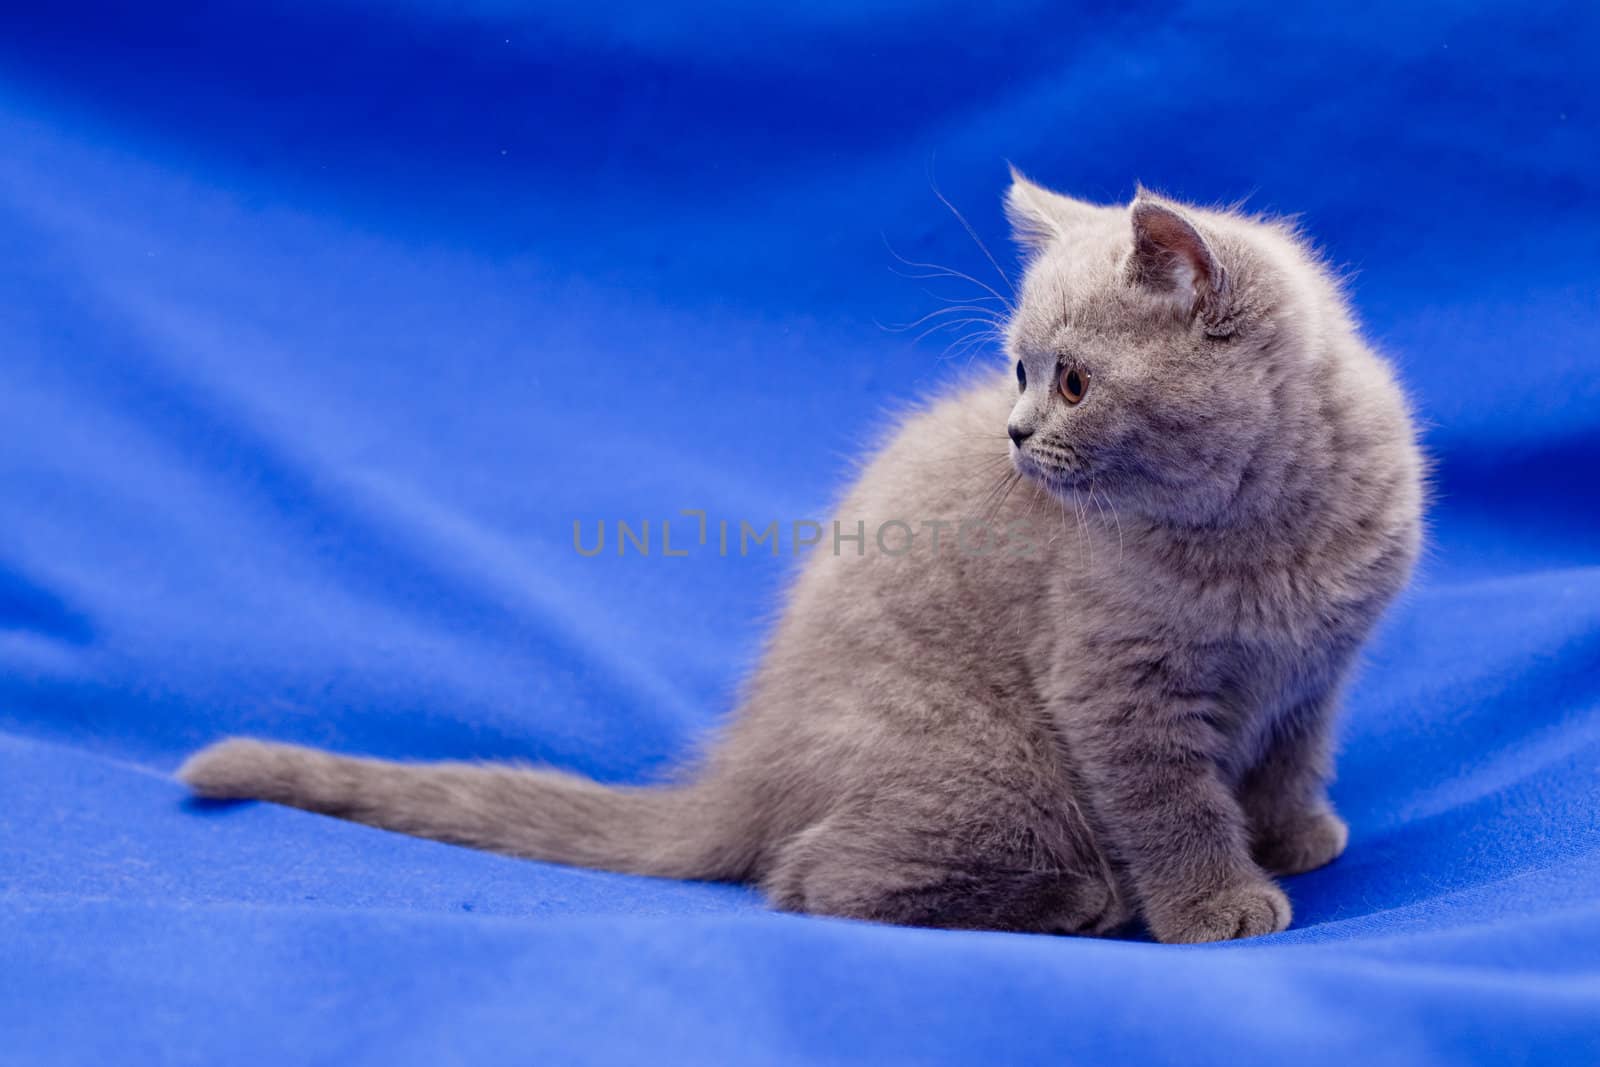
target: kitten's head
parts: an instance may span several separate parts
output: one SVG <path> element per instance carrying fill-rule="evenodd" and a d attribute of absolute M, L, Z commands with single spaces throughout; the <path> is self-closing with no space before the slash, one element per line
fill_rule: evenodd
<path fill-rule="evenodd" d="M 1281 432 L 1281 387 L 1286 371 L 1285 337 L 1306 321 L 1301 304 L 1316 299 L 1285 270 L 1280 251 L 1297 260 L 1296 244 L 1277 226 L 1241 217 L 1187 208 L 1142 191 L 1129 206 L 1095 206 L 1044 189 L 1016 174 L 1006 199 L 1007 216 L 1031 258 L 1006 340 L 1016 367 L 1019 396 L 1009 418 L 1013 460 L 1020 471 L 1062 496 L 1092 490 L 1115 505 L 1166 521 L 1208 522 L 1224 514 L 1236 499 L 1257 454 Z"/>

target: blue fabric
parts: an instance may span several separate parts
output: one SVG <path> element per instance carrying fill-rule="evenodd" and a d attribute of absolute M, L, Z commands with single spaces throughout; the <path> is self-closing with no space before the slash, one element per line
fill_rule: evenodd
<path fill-rule="evenodd" d="M 1600 1062 L 1600 497 L 1598 9 L 1593 5 L 1394 5 L 1359 12 L 1249 3 L 1067 9 L 1056 5 L 621 3 L 528 10 L 498 1 L 255 5 L 236 0 L 160 0 L 142 5 L 9 4 L 0 22 L 0 1063 L 566 1063 L 820 1060 L 1135 1063 Z M 1430 554 L 1416 587 L 1384 627 L 1350 699 L 1336 799 L 1353 826 L 1351 851 L 1331 868 L 1289 881 L 1296 926 L 1263 940 L 1204 948 L 922 931 L 773 915 L 745 888 L 650 881 L 497 858 L 263 805 L 196 806 L 169 775 L 185 751 L 236 732 L 395 757 L 531 758 L 624 782 L 659 773 L 726 714 L 794 559 L 578 555 L 572 521 L 666 519 L 689 507 L 735 521 L 818 517 L 890 410 L 959 374 L 968 354 L 878 326 L 915 320 L 963 287 L 909 278 L 887 249 L 1003 284 L 934 186 L 1011 270 L 998 203 L 1007 158 L 1046 183 L 1105 200 L 1127 198 L 1136 179 L 1184 198 L 1302 214 L 1413 390 L 1437 467 Z"/>

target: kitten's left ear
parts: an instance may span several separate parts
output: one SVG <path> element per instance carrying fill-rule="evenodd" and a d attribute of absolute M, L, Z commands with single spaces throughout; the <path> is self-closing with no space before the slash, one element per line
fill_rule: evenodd
<path fill-rule="evenodd" d="M 1028 251 L 1038 251 L 1059 238 L 1069 238 L 1075 230 L 1108 209 L 1046 189 L 1033 182 L 1012 166 L 1010 172 L 1012 183 L 1006 193 L 1004 203 L 1006 215 L 1012 226 L 1014 240 Z"/>
<path fill-rule="evenodd" d="M 1203 320 L 1209 333 L 1222 334 L 1229 332 L 1228 322 L 1231 296 L 1228 274 L 1203 235 L 1182 213 L 1152 199 L 1141 197 L 1132 206 L 1133 251 L 1129 269 L 1133 282 L 1155 293 L 1168 296 L 1185 304 L 1190 314 L 1197 315 Z"/>

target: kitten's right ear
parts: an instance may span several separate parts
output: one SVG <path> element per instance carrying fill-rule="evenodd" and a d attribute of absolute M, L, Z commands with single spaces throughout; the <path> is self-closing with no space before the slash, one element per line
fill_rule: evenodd
<path fill-rule="evenodd" d="M 1066 237 L 1079 225 L 1090 220 L 1104 208 L 1054 192 L 1034 183 L 1012 166 L 1010 170 L 1012 182 L 1005 196 L 1004 204 L 1007 217 L 1013 228 L 1013 239 L 1027 251 L 1038 251 L 1057 239 Z"/>
<path fill-rule="evenodd" d="M 1149 291 L 1172 299 L 1188 313 L 1202 317 L 1209 333 L 1221 337 L 1232 330 L 1229 322 L 1231 293 L 1230 278 L 1206 238 L 1184 214 L 1141 191 L 1131 207 L 1133 246 L 1129 267 L 1132 282 Z"/>

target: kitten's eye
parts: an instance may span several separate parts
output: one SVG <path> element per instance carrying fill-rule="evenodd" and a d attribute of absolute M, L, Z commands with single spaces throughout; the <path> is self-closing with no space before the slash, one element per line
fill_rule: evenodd
<path fill-rule="evenodd" d="M 1027 381 L 1025 369 L 1023 363 L 1019 360 L 1016 366 L 1016 374 L 1020 391 L 1025 390 Z"/>
<path fill-rule="evenodd" d="M 1069 405 L 1076 405 L 1084 399 L 1089 385 L 1089 373 L 1073 365 L 1062 369 L 1059 380 L 1059 391 Z"/>

